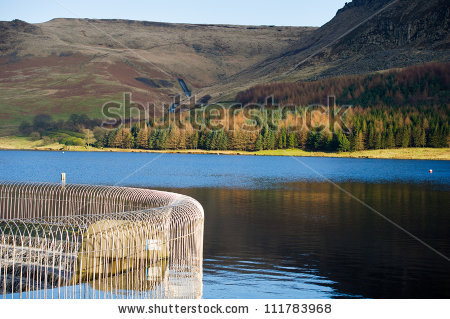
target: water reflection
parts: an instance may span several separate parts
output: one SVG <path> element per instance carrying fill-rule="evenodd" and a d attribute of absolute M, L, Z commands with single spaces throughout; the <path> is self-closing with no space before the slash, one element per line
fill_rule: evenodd
<path fill-rule="evenodd" d="M 438 298 L 449 297 L 450 279 L 448 275 L 449 265 L 447 261 L 381 218 L 329 183 L 290 183 L 278 185 L 272 189 L 255 190 L 212 188 L 175 189 L 196 198 L 203 204 L 206 213 L 204 251 L 204 298 L 319 298 L 342 297 L 395 298 Z M 445 254 L 450 255 L 449 230 L 450 217 L 446 210 L 450 203 L 447 192 L 428 185 L 344 183 L 342 187 Z"/>
<path fill-rule="evenodd" d="M 45 283 L 37 289 L 25 289 L 22 291 L 11 293 L 3 293 L 0 298 L 11 299 L 52 299 L 57 298 L 64 299 L 68 298 L 101 299 L 119 299 L 123 298 L 144 299 L 155 298 L 159 299 L 163 298 L 172 299 L 201 298 L 203 293 L 202 268 L 197 265 L 189 264 L 185 261 L 176 263 L 170 265 L 166 259 L 144 268 L 137 268 L 111 275 L 107 275 L 99 276 L 88 281 L 76 285 L 70 284 L 62 284 L 61 277 L 57 279 L 61 285 L 54 287 Z M 2 274 L 2 281 L 3 276 L 10 279 L 12 284 L 17 278 Z M 13 290 L 12 287 L 0 285 L 6 288 L 6 292 Z M 28 282 L 23 282 L 24 286 Z"/>

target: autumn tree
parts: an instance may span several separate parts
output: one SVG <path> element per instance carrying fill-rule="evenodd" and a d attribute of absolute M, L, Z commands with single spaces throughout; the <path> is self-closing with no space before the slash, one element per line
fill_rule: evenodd
<path fill-rule="evenodd" d="M 147 126 L 146 126 L 139 130 L 138 134 L 137 132 L 136 142 L 136 146 L 139 148 L 144 149 L 148 149 L 149 147 L 149 130 Z"/>
<path fill-rule="evenodd" d="M 288 142 L 288 148 L 293 149 L 297 146 L 298 142 L 297 141 L 296 134 L 294 132 L 290 132 L 292 133 L 289 133 Z"/>
<path fill-rule="evenodd" d="M 87 146 L 89 146 L 95 143 L 96 141 L 93 131 L 89 129 L 84 129 L 83 132 L 85 136 L 84 135 L 84 140 Z"/>

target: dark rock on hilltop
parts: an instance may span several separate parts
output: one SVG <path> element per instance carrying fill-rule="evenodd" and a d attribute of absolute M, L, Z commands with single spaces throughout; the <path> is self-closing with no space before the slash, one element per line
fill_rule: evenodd
<path fill-rule="evenodd" d="M 24 34 L 25 37 L 27 33 L 28 34 L 36 35 L 43 34 L 39 27 L 21 20 L 16 19 L 11 21 L 0 21 L 0 52 L 4 53 L 9 52 L 15 51 L 19 44 L 23 42 L 23 36 L 18 36 L 18 33 Z"/>
<path fill-rule="evenodd" d="M 11 31 L 21 32 L 28 33 L 39 34 L 43 33 L 41 32 L 39 27 L 21 20 L 17 19 L 10 21 L 0 21 L 0 31 L 1 33 Z"/>
<path fill-rule="evenodd" d="M 357 7 L 371 7 L 376 10 L 381 8 L 385 5 L 391 1 L 392 0 L 353 0 L 353 1 L 345 3 L 344 7 L 338 10 L 336 14 L 337 15 L 347 10 Z"/>

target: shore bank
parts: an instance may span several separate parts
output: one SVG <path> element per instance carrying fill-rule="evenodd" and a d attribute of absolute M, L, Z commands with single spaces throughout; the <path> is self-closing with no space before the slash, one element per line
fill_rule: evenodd
<path fill-rule="evenodd" d="M 388 149 L 370 150 L 336 153 L 338 152 L 314 152 L 297 149 L 266 150 L 253 152 L 243 151 L 233 151 L 229 150 L 221 151 L 193 150 L 154 150 L 132 149 L 105 148 L 101 149 L 93 147 L 75 146 L 68 146 L 57 143 L 42 145 L 42 140 L 34 141 L 27 137 L 21 137 L 9 136 L 7 137 L 0 137 L 0 149 L 5 150 L 30 150 L 53 151 L 87 151 L 110 152 L 138 152 L 161 153 L 201 154 L 234 155 L 278 156 L 320 157 L 362 158 L 391 159 L 405 159 L 428 160 L 450 160 L 450 148 L 410 148 Z"/>

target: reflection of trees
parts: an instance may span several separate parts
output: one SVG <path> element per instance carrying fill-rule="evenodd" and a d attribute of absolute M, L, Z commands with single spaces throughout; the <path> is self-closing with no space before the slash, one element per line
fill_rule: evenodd
<path fill-rule="evenodd" d="M 444 296 L 450 283 L 448 276 L 444 276 L 445 261 L 422 245 L 329 183 L 288 183 L 279 185 L 279 189 L 262 189 L 258 190 L 206 188 L 202 189 L 179 189 L 175 191 L 196 197 L 202 204 L 206 211 L 204 253 L 206 259 L 218 256 L 228 256 L 248 260 L 261 257 L 265 264 L 258 267 L 271 267 L 288 264 L 295 267 L 318 270 L 319 274 L 337 282 L 336 287 L 340 292 L 362 295 L 368 297 L 391 297 Z M 445 211 L 450 204 L 445 192 L 433 189 L 424 185 L 345 183 L 342 187 L 412 233 L 423 239 L 445 254 L 449 255 L 448 228 L 450 217 Z"/>

